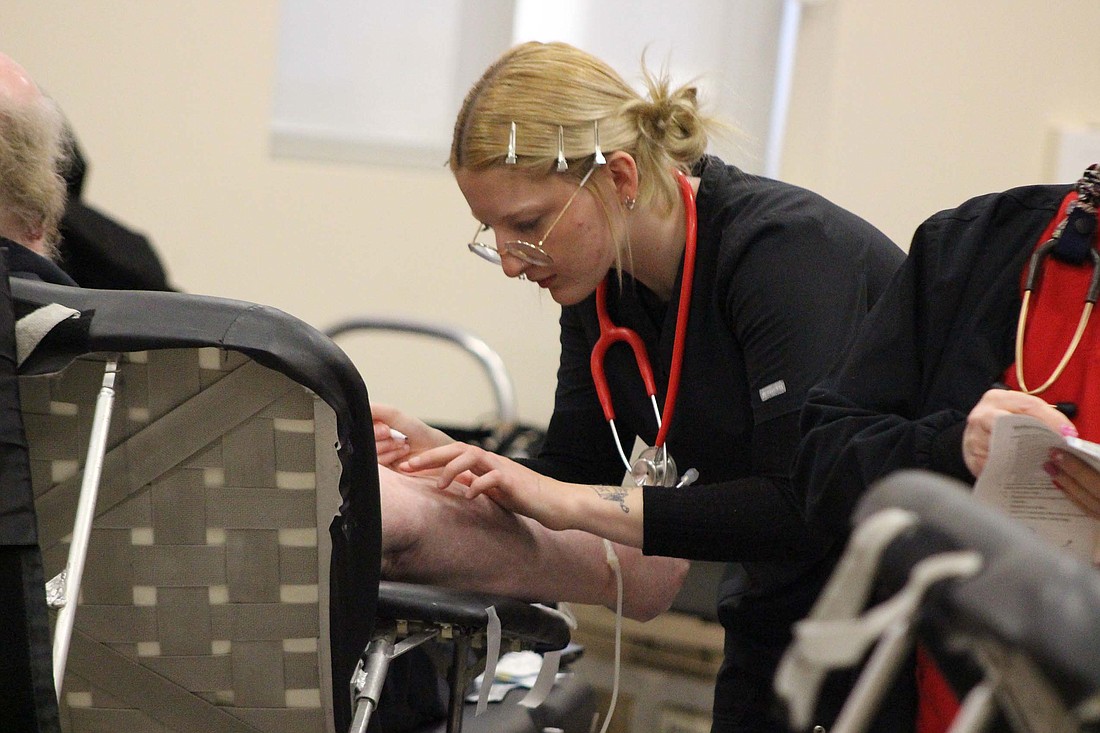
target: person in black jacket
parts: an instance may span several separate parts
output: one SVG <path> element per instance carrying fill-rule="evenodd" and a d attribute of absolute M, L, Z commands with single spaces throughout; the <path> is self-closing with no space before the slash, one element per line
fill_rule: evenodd
<path fill-rule="evenodd" d="M 925 468 L 972 483 L 983 465 L 993 416 L 1007 412 L 1032 414 L 1059 431 L 1073 426 L 1073 421 L 1042 397 L 1005 388 L 1006 373 L 1013 366 L 1023 275 L 1039 238 L 1073 188 L 1067 185 L 1023 187 L 979 197 L 927 219 L 916 231 L 908 259 L 889 289 L 873 310 L 837 373 L 810 392 L 802 418 L 804 436 L 797 459 L 795 477 L 806 513 L 816 525 L 839 537 L 847 533 L 851 513 L 866 488 L 880 477 L 902 468 Z M 1071 334 L 1078 321 L 1077 311 L 1066 316 Z"/>
<path fill-rule="evenodd" d="M 58 244 L 58 265 L 80 286 L 90 288 L 168 291 L 175 289 L 170 283 L 164 264 L 147 236 L 130 228 L 83 199 L 83 189 L 89 165 L 70 126 L 68 130 L 70 152 L 64 172 L 68 195 L 65 211 L 60 222 L 60 238 Z"/>
<path fill-rule="evenodd" d="M 0 493 L 0 620 L 0 690 L 0 717 L 6 730 L 60 731 L 60 723 L 52 677 L 51 650 L 42 563 L 37 541 L 37 528 L 26 445 L 20 416 L 15 357 L 14 316 L 7 276 L 27 277 L 65 284 L 74 284 L 49 258 L 56 252 L 58 224 L 65 207 L 65 185 L 61 175 L 67 151 L 63 119 L 56 105 L 42 93 L 23 67 L 4 54 L 0 54 L 0 246 L 5 266 L 0 267 Z"/>
<path fill-rule="evenodd" d="M 803 437 L 795 467 L 794 482 L 810 524 L 839 545 L 848 537 L 851 513 L 864 492 L 874 481 L 900 469 L 925 468 L 972 484 L 985 468 L 993 425 L 1002 414 L 1028 414 L 1063 434 L 1100 440 L 1100 370 L 1091 367 L 1100 351 L 1100 327 L 1085 302 L 1089 284 L 1099 275 L 1086 253 L 1098 247 L 1096 207 L 1080 184 L 1028 186 L 981 196 L 929 218 L 916 231 L 907 261 L 867 319 L 838 371 L 811 392 L 802 415 Z M 919 653 L 916 675 L 902 676 L 901 684 L 917 685 L 920 694 L 911 719 L 918 731 L 937 731 L 954 716 L 957 701 L 939 683 L 934 661 Z M 1053 484 L 1091 515 L 1100 518 L 1100 476 L 1081 461 L 1056 450 L 1044 464 Z M 1063 229 L 1059 248 L 1042 258 L 1026 308 L 1023 298 L 1029 267 L 1039 245 L 1050 240 L 1072 205 L 1085 195 L 1092 213 L 1082 210 L 1074 226 Z M 949 663 L 944 669 L 959 693 L 968 683 L 966 672 Z M 1078 256 L 1059 252 L 1072 238 L 1082 244 Z M 1093 194 L 1100 199 L 1100 169 L 1093 169 Z M 1023 341 L 1017 339 L 1022 314 L 1026 315 Z M 1083 325 L 1079 344 L 1072 336 Z"/>
<path fill-rule="evenodd" d="M 60 106 L 40 90 L 21 67 L 5 55 L 0 62 L 3 111 L 0 136 L 0 249 L 6 253 L 11 276 L 44 280 L 51 283 L 96 288 L 154 290 L 171 290 L 163 265 L 146 237 L 134 232 L 81 199 L 87 164 Z"/>

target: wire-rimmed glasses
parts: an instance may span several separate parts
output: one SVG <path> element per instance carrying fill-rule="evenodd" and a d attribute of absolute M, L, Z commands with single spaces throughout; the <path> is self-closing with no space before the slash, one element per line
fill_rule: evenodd
<path fill-rule="evenodd" d="M 553 263 L 553 259 L 543 248 L 544 243 L 557 223 L 563 216 L 595 170 L 594 165 L 582 178 L 577 188 L 552 222 L 541 239 L 535 244 L 520 240 L 510 240 L 495 245 L 478 241 L 479 237 L 491 228 L 487 225 L 480 223 L 471 241 L 467 243 L 468 249 L 482 258 L 496 265 L 501 265 L 502 255 L 507 254 L 513 256 L 527 264 L 535 266 L 546 266 Z"/>

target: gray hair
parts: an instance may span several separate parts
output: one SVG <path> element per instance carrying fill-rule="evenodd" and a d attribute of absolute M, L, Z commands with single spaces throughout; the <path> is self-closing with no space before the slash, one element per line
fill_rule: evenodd
<path fill-rule="evenodd" d="M 27 237 L 33 239 L 41 238 L 46 249 L 46 255 L 55 260 L 60 237 L 58 227 L 66 205 L 66 185 L 62 175 L 68 163 L 71 149 L 70 139 L 62 112 L 53 100 L 44 95 L 30 103 L 20 102 L 0 94 L 0 215 Z"/>

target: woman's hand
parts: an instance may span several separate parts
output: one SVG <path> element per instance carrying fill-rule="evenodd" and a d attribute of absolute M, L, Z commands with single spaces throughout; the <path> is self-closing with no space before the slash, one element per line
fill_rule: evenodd
<path fill-rule="evenodd" d="M 962 442 L 962 454 L 967 467 L 975 477 L 979 476 L 988 459 L 990 439 L 994 423 L 1000 416 L 1008 414 L 1025 414 L 1036 418 L 1065 435 L 1076 435 L 1076 431 L 1071 422 L 1059 411 L 1039 397 L 1022 392 L 1002 389 L 991 389 L 986 392 L 968 415 Z"/>
<path fill-rule="evenodd" d="M 1059 449 L 1051 449 L 1050 460 L 1043 467 L 1051 476 L 1054 486 L 1060 489 L 1090 517 L 1100 519 L 1100 473 L 1081 460 Z"/>
<path fill-rule="evenodd" d="M 391 406 L 377 403 L 371 405 L 377 456 L 377 462 L 381 465 L 392 468 L 397 463 L 428 450 L 453 443 L 453 439 L 441 431 L 431 427 L 415 417 L 410 416 Z"/>
<path fill-rule="evenodd" d="M 575 528 L 568 515 L 569 498 L 579 487 L 551 479 L 507 458 L 465 443 L 453 442 L 448 445 L 420 453 L 399 464 L 398 470 L 408 472 L 432 470 L 440 490 L 457 483 L 465 488 L 464 493 L 469 500 L 484 494 L 505 509 L 531 518 L 552 530 Z"/>

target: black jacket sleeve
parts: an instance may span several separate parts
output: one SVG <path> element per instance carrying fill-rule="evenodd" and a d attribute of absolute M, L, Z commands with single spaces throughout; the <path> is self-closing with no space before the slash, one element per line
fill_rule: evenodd
<path fill-rule="evenodd" d="M 859 338 L 838 373 L 811 391 L 802 415 L 803 440 L 795 468 L 795 485 L 805 488 L 805 511 L 811 520 L 830 530 L 845 531 L 852 510 L 867 485 L 895 469 L 931 465 L 933 446 L 942 435 L 954 435 L 967 414 L 952 406 L 931 412 L 922 411 L 925 362 L 940 329 L 931 314 L 922 314 L 918 294 L 927 286 L 920 270 L 922 251 L 917 241 L 892 286 L 867 319 Z M 936 455 L 951 454 L 949 444 Z M 932 322 L 922 323 L 922 316 Z"/>
<path fill-rule="evenodd" d="M 681 488 L 645 487 L 643 497 L 645 509 L 645 553 L 659 555 L 684 556 L 690 559 L 711 561 L 788 559 L 816 554 L 798 507 L 792 502 L 788 477 L 791 453 L 798 440 L 798 413 L 789 413 L 761 424 L 753 437 L 754 475 L 731 481 Z"/>
<path fill-rule="evenodd" d="M 851 513 L 866 488 L 877 479 L 902 468 L 926 468 L 970 482 L 974 480 L 962 461 L 961 440 L 968 412 L 1011 364 L 1021 272 L 1042 229 L 1056 210 L 1065 187 L 1029 187 L 978 198 L 928 219 L 916 232 L 908 259 L 869 316 L 838 372 L 812 390 L 802 413 L 803 438 L 795 464 L 794 485 L 810 524 L 829 533 L 846 534 Z"/>

